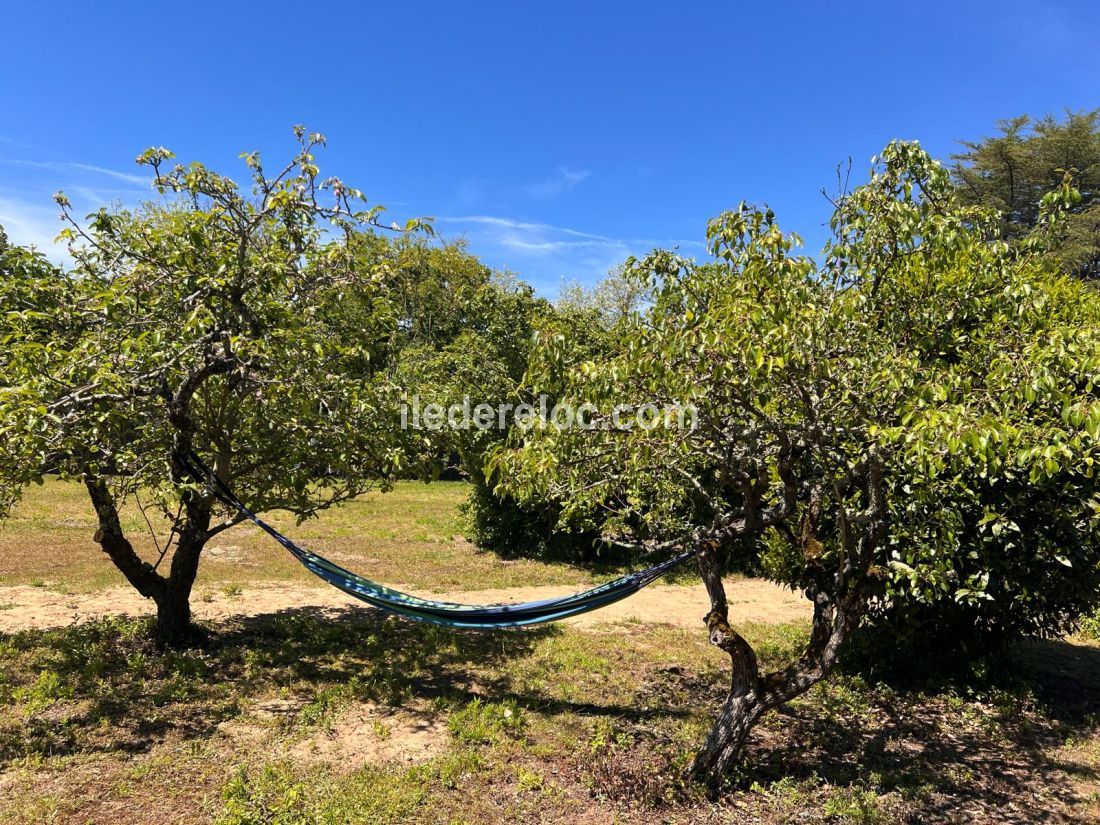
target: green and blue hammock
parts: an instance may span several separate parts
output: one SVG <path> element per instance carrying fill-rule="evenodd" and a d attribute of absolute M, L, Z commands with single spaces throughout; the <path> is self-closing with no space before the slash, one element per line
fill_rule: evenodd
<path fill-rule="evenodd" d="M 565 619 L 607 606 L 630 596 L 695 556 L 698 550 L 690 550 L 653 566 L 621 577 L 583 592 L 561 597 L 516 604 L 470 605 L 424 599 L 370 581 L 298 545 L 261 519 L 241 502 L 227 485 L 223 482 L 196 455 L 190 454 L 185 467 L 197 482 L 207 485 L 217 498 L 252 522 L 278 542 L 312 573 L 343 592 L 378 609 L 412 620 L 459 628 L 490 629 L 525 626 Z"/>

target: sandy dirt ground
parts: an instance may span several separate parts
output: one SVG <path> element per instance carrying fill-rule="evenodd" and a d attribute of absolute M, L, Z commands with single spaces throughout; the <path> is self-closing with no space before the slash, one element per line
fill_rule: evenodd
<path fill-rule="evenodd" d="M 154 604 L 128 588 L 115 588 L 92 593 L 67 594 L 41 587 L 13 586 L 0 587 L 0 633 L 60 627 L 108 615 L 152 615 Z M 228 593 L 223 592 L 197 593 L 191 601 L 196 620 L 213 620 L 269 614 L 305 607 L 339 610 L 364 606 L 334 589 L 294 585 L 275 584 Z M 704 586 L 675 586 L 654 585 L 623 601 L 594 612 L 569 619 L 567 623 L 587 627 L 625 621 L 668 624 L 684 627 L 699 627 L 708 605 Z M 780 623 L 810 618 L 812 611 L 810 603 L 799 595 L 766 581 L 747 579 L 726 584 L 733 622 Z M 424 595 L 438 600 L 481 604 L 510 603 L 549 598 L 574 592 L 570 587 L 545 586 Z"/>

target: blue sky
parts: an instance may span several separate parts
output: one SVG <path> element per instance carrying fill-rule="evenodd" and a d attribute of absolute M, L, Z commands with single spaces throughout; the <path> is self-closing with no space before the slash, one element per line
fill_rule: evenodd
<path fill-rule="evenodd" d="M 551 297 L 564 278 L 592 282 L 628 255 L 671 244 L 699 256 L 706 219 L 744 199 L 772 205 L 784 228 L 803 234 L 812 252 L 823 242 L 829 209 L 820 189 L 835 189 L 835 166 L 852 157 L 856 182 L 865 176 L 870 157 L 893 137 L 916 139 L 943 158 L 963 139 L 990 134 L 999 118 L 1100 106 L 1100 5 L 1094 2 L 882 3 L 521 2 L 251 4 L 189 2 L 170 12 L 148 3 L 6 3 L 2 11 L 6 35 L 0 54 L 0 220 L 13 238 L 49 249 L 59 227 L 50 195 L 61 187 L 83 211 L 113 200 L 133 203 L 150 194 L 133 157 L 152 144 L 244 178 L 241 151 L 260 149 L 271 162 L 291 152 L 290 126 L 300 122 L 329 136 L 329 148 L 319 157 L 323 173 L 339 175 L 398 218 L 431 214 L 445 237 L 464 237 L 487 264 L 509 267 Z"/>

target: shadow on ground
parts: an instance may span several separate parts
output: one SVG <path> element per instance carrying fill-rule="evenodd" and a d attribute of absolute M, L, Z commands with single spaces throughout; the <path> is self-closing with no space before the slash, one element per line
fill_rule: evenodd
<path fill-rule="evenodd" d="M 943 692 L 896 691 L 884 685 L 866 686 L 856 677 L 840 677 L 822 686 L 815 697 L 786 708 L 756 737 L 750 759 L 752 780 L 765 784 L 785 780 L 822 780 L 832 786 L 867 785 L 918 803 L 921 822 L 975 820 L 1019 823 L 1076 821 L 1063 810 L 1082 801 L 1080 780 L 1090 784 L 1100 781 L 1096 768 L 1059 757 L 1058 750 L 1084 730 L 1091 729 L 1100 710 L 1100 649 L 1064 641 L 1036 640 L 1018 646 L 1006 664 L 1007 687 L 985 687 L 978 695 L 968 696 L 966 686 L 956 686 L 961 696 Z"/>
<path fill-rule="evenodd" d="M 18 708 L 0 726 L 0 760 L 75 752 L 146 751 L 171 734 L 189 739 L 210 736 L 220 723 L 239 715 L 253 699 L 281 692 L 313 700 L 323 691 L 346 690 L 357 700 L 397 704 L 412 700 L 464 695 L 475 681 L 490 693 L 509 689 L 491 678 L 506 659 L 527 656 L 538 640 L 558 631 L 552 628 L 474 633 L 396 620 L 370 609 L 299 608 L 212 625 L 207 643 L 194 649 L 159 652 L 149 640 L 149 622 L 142 619 L 106 619 L 57 630 L 23 632 L 0 637 L 0 684 L 13 683 L 0 697 Z"/>
<path fill-rule="evenodd" d="M 170 739 L 189 743 L 215 736 L 218 726 L 272 695 L 299 697 L 298 708 L 321 707 L 335 696 L 401 707 L 436 702 L 443 713 L 477 698 L 514 704 L 541 715 L 574 714 L 629 734 L 626 745 L 589 753 L 581 770 L 619 782 L 628 801 L 637 803 L 638 783 L 656 776 L 677 758 L 661 764 L 657 753 L 677 736 L 677 725 L 704 725 L 720 700 L 725 674 L 626 660 L 633 701 L 613 701 L 596 691 L 572 702 L 526 687 L 511 664 L 531 656 L 541 641 L 569 632 L 553 626 L 517 631 L 473 632 L 405 622 L 368 609 L 306 607 L 213 625 L 208 643 L 198 649 L 160 653 L 150 644 L 147 620 L 110 619 L 57 630 L 0 636 L 0 704 L 7 705 L 0 726 L 0 765 L 22 757 L 74 753 L 140 753 Z M 865 683 L 857 675 L 839 674 L 764 721 L 754 736 L 746 767 L 732 794 L 755 784 L 768 788 L 785 783 L 822 789 L 856 786 L 898 798 L 924 822 L 972 820 L 1014 823 L 1068 821 L 1058 812 L 1080 800 L 1081 786 L 1100 782 L 1096 768 L 1061 756 L 1068 738 L 1091 728 L 1100 711 L 1100 649 L 1058 641 L 1037 641 L 1021 646 L 1012 659 L 1018 678 L 1009 687 L 985 687 L 981 693 L 905 690 Z M 653 787 L 651 797 L 660 801 L 666 788 Z"/>

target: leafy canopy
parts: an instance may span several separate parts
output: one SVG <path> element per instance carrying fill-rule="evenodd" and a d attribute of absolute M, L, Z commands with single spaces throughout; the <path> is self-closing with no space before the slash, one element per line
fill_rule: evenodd
<path fill-rule="evenodd" d="M 384 257 L 368 270 L 358 266 L 348 240 L 365 228 L 381 226 L 381 207 L 367 207 L 361 193 L 335 178 L 320 179 L 314 156 L 324 137 L 296 128 L 298 151 L 288 164 L 268 173 L 257 153 L 243 155 L 251 173 L 251 192 L 198 163 L 173 165 L 167 149 L 149 149 L 137 161 L 152 171 L 154 187 L 167 199 L 132 210 L 102 209 L 82 224 L 72 217 L 67 199 L 58 193 L 74 268 L 66 273 L 26 250 L 4 249 L 0 290 L 3 384 L 0 388 L 0 484 L 10 505 L 20 486 L 50 470 L 71 478 L 107 480 L 115 497 L 150 495 L 179 526 L 181 498 L 189 488 L 178 458 L 192 447 L 204 454 L 256 509 L 285 508 L 304 517 L 337 500 L 353 496 L 401 466 L 402 446 L 396 426 L 397 395 L 376 358 L 390 337 L 392 315 L 382 302 L 351 318 L 329 311 L 350 289 L 368 295 L 378 293 L 388 265 Z M 415 220 L 396 230 L 409 233 L 422 227 Z"/>
<path fill-rule="evenodd" d="M 742 205 L 707 227 L 712 259 L 702 264 L 663 250 L 629 264 L 629 272 L 654 291 L 654 304 L 634 322 L 621 326 L 615 355 L 571 366 L 560 357 L 563 340 L 543 341 L 530 373 L 534 386 L 554 384 L 575 404 L 592 403 L 606 415 L 615 404 L 690 403 L 698 410 L 698 427 L 561 429 L 536 423 L 492 459 L 499 488 L 525 499 L 563 500 L 562 522 L 601 530 L 613 540 L 644 543 L 649 549 L 717 543 L 755 558 L 770 577 L 862 615 L 874 605 L 917 602 L 960 605 L 990 623 L 1041 632 L 1062 626 L 1096 598 L 1098 581 L 1096 450 L 1100 431 L 1098 302 L 1087 288 L 1045 268 L 1036 236 L 1018 247 L 987 240 L 1000 216 L 958 202 L 947 172 L 916 145 L 894 142 L 884 152 L 868 182 L 840 200 L 822 267 L 795 252 L 797 238 L 780 232 L 772 212 Z M 1046 228 L 1077 201 L 1068 183 L 1043 200 L 1042 223 Z"/>

